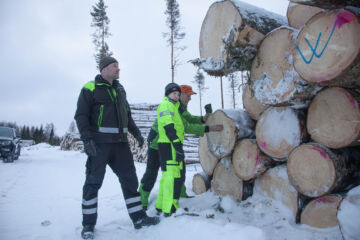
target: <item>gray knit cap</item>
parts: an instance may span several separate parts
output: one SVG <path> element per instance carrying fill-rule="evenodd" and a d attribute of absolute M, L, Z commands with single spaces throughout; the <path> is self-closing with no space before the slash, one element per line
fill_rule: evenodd
<path fill-rule="evenodd" d="M 102 70 L 103 69 L 109 65 L 115 62 L 119 62 L 114 58 L 109 56 L 106 56 L 104 57 L 100 60 L 99 67 L 101 73 Z"/>

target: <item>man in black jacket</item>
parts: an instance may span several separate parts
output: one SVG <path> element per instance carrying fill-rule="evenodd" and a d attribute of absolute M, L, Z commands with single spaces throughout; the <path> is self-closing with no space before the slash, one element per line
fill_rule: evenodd
<path fill-rule="evenodd" d="M 159 217 L 148 217 L 142 208 L 139 193 L 137 192 L 138 182 L 132 154 L 130 150 L 127 138 L 128 131 L 136 138 L 140 146 L 143 144 L 144 140 L 131 115 L 129 105 L 126 99 L 126 93 L 123 87 L 117 79 L 119 78 L 119 69 L 117 60 L 112 57 L 104 57 L 100 62 L 99 66 L 101 74 L 95 76 L 95 81 L 91 81 L 84 85 L 79 96 L 75 115 L 75 119 L 84 144 L 84 149 L 88 157 L 86 165 L 86 179 L 83 188 L 83 200 L 82 204 L 83 222 L 83 229 L 81 234 L 84 239 L 92 239 L 94 236 L 94 228 L 97 218 L 97 209 L 98 191 L 102 184 L 104 177 L 107 163 L 119 179 L 129 215 L 136 229 L 146 226 L 158 224 Z"/>

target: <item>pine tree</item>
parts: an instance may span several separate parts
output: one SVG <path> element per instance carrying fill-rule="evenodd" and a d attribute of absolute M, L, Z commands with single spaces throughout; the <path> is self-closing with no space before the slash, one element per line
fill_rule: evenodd
<path fill-rule="evenodd" d="M 54 128 L 51 128 L 51 130 L 48 142 L 49 142 L 50 145 L 54 145 Z"/>
<path fill-rule="evenodd" d="M 77 128 L 75 123 L 76 122 L 72 121 L 69 126 L 68 131 L 70 133 L 76 133 L 77 132 Z"/>
<path fill-rule="evenodd" d="M 237 96 L 236 92 L 237 88 L 238 90 L 239 82 L 238 78 L 235 73 L 230 73 L 227 77 L 227 78 L 229 82 L 229 88 L 232 98 L 232 103 L 234 110 L 236 107 L 236 96 Z"/>
<path fill-rule="evenodd" d="M 92 35 L 93 39 L 93 44 L 94 42 L 96 52 L 94 56 L 97 64 L 98 69 L 99 68 L 99 64 L 101 59 L 106 56 L 111 56 L 112 54 L 106 42 L 105 43 L 105 38 L 107 38 L 111 35 L 109 31 L 109 27 L 108 26 L 110 22 L 109 18 L 107 17 L 106 10 L 107 6 L 105 5 L 104 0 L 100 0 L 94 5 L 96 6 L 92 6 L 93 10 L 90 13 L 93 18 L 92 20 L 91 27 L 95 27 L 95 31 Z"/>
<path fill-rule="evenodd" d="M 166 9 L 165 13 L 167 16 L 166 23 L 168 27 L 171 30 L 168 32 L 163 34 L 164 38 L 166 38 L 168 44 L 171 48 L 171 62 L 172 78 L 172 82 L 174 82 L 175 71 L 177 66 L 179 65 L 179 62 L 177 52 L 180 51 L 184 50 L 186 48 L 183 46 L 178 46 L 180 40 L 181 40 L 185 37 L 185 33 L 184 32 L 180 32 L 181 29 L 180 24 L 180 16 L 179 5 L 176 0 L 166 0 L 167 9 Z"/>
<path fill-rule="evenodd" d="M 202 94 L 207 88 L 205 86 L 205 78 L 202 72 L 201 72 L 199 68 L 198 70 L 195 76 L 194 75 L 194 80 L 191 82 L 194 82 L 198 91 L 200 100 L 200 115 L 202 115 Z"/>

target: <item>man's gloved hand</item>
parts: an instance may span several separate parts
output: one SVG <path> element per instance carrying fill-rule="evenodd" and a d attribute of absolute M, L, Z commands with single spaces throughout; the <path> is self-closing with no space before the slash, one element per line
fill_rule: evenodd
<path fill-rule="evenodd" d="M 96 146 L 95 142 L 91 139 L 92 140 L 84 141 L 84 152 L 90 157 L 95 157 L 97 153 Z"/>
<path fill-rule="evenodd" d="M 144 142 L 144 138 L 140 135 L 135 137 L 138 143 L 138 146 L 141 148 L 143 146 Z"/>
<path fill-rule="evenodd" d="M 176 142 L 174 143 L 173 144 L 173 145 L 176 151 L 176 161 L 180 162 L 183 161 L 184 161 L 185 157 L 182 144 L 181 142 Z"/>
<path fill-rule="evenodd" d="M 211 104 L 206 104 L 204 107 L 207 115 L 208 113 L 211 114 L 212 112 L 212 105 Z"/>

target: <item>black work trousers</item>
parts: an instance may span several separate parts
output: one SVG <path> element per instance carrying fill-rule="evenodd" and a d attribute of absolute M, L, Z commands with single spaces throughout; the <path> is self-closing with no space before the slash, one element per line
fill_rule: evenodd
<path fill-rule="evenodd" d="M 142 189 L 150 193 L 155 183 L 157 178 L 160 165 L 159 153 L 158 150 L 149 147 L 148 149 L 148 153 L 146 170 L 141 180 L 141 182 L 143 185 Z"/>
<path fill-rule="evenodd" d="M 138 183 L 135 166 L 134 167 L 133 157 L 127 142 L 120 142 L 118 143 L 96 143 L 97 151 L 97 155 L 94 157 L 88 157 L 86 165 L 86 179 L 83 188 L 83 200 L 82 204 L 83 218 L 82 226 L 89 225 L 95 225 L 97 218 L 98 193 L 103 181 L 107 165 L 107 163 L 117 176 L 119 180 L 129 215 L 133 222 L 135 222 L 147 216 L 142 207 L 139 193 L 137 191 Z"/>

